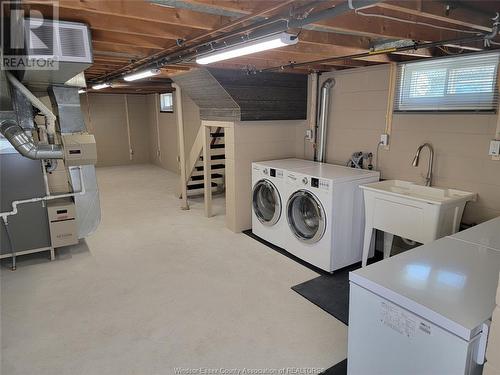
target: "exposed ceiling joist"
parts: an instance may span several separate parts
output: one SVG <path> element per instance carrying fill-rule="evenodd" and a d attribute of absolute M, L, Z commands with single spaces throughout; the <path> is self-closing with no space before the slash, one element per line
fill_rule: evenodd
<path fill-rule="evenodd" d="M 307 9 L 313 13 L 339 4 L 345 7 L 347 0 L 316 1 L 312 0 L 147 0 L 59 0 L 58 5 L 60 19 L 88 23 L 92 33 L 95 62 L 86 72 L 88 78 L 100 79 L 118 71 L 127 71 L 147 61 L 179 50 L 178 40 L 189 41 L 190 46 L 250 25 L 280 14 L 298 16 L 297 9 L 306 4 L 310 4 Z M 381 42 L 399 40 L 434 41 L 459 38 L 470 35 L 456 30 L 489 33 L 495 7 L 483 0 L 450 1 L 430 0 L 386 0 L 361 11 L 362 12 L 395 18 L 400 20 L 363 16 L 352 11 L 342 15 L 304 26 L 300 29 L 290 29 L 289 32 L 300 34 L 298 44 L 274 50 L 217 63 L 216 66 L 240 69 L 263 69 L 287 64 L 291 61 L 300 62 L 319 60 L 330 57 L 362 54 Z M 374 55 L 364 56 L 359 59 L 340 59 L 323 63 L 297 67 L 293 71 L 303 73 L 313 70 L 324 71 L 428 57 L 448 52 L 430 48 L 398 52 L 390 55 Z M 165 67 L 160 76 L 170 76 L 197 66 L 191 59 L 178 65 Z M 49 15 L 51 0 L 23 0 L 23 4 Z M 479 43 L 466 47 L 474 50 L 485 48 Z M 424 23 L 447 29 L 433 28 Z M 358 0 L 353 0 L 353 5 L 360 4 Z"/>
<path fill-rule="evenodd" d="M 478 30 L 486 32 L 491 32 L 491 18 L 495 14 L 489 14 L 470 8 L 466 8 L 458 2 L 454 1 L 430 1 L 408 0 L 406 1 L 385 1 L 378 4 L 377 7 L 391 10 L 415 16 L 427 18 L 428 20 L 435 20 L 459 26 Z"/>

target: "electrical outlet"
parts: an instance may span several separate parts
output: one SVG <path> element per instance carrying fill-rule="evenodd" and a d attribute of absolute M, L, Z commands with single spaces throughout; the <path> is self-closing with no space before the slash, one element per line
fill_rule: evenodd
<path fill-rule="evenodd" d="M 388 146 L 389 140 L 389 135 L 384 133 L 385 134 L 381 134 L 380 139 L 380 144 L 384 146 Z"/>
<path fill-rule="evenodd" d="M 491 156 L 496 157 L 500 156 L 500 140 L 492 140 L 490 141 L 489 154 Z"/>

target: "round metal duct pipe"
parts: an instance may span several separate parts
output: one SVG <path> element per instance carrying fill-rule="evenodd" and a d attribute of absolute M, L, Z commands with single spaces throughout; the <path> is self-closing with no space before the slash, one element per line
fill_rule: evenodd
<path fill-rule="evenodd" d="M 319 111 L 317 132 L 316 139 L 316 155 L 315 160 L 321 162 L 326 162 L 326 141 L 328 121 L 328 115 L 330 108 L 330 92 L 331 88 L 335 86 L 335 80 L 332 78 L 328 78 L 330 79 L 325 80 L 321 86 L 320 100 L 319 103 L 320 106 Z"/>
<path fill-rule="evenodd" d="M 5 120 L 0 123 L 0 132 L 13 146 L 20 154 L 30 159 L 36 160 L 47 159 L 63 159 L 64 154 L 61 145 L 35 144 L 32 138 L 26 134 L 22 128 L 13 120 Z"/>

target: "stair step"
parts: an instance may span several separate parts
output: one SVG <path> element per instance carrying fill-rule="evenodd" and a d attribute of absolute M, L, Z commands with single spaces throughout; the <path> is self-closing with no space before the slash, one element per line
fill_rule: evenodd
<path fill-rule="evenodd" d="M 220 178 L 211 178 L 212 184 L 220 185 L 223 185 L 224 183 L 224 178 L 222 177 L 218 177 Z M 190 186 L 198 184 L 204 184 L 204 180 L 202 179 L 198 179 L 196 180 L 189 180 L 187 184 L 187 186 Z"/>
<path fill-rule="evenodd" d="M 225 168 L 225 164 L 220 164 L 220 160 L 215 161 L 219 163 L 219 164 L 212 164 L 211 166 L 211 170 L 223 169 Z M 203 165 L 199 165 L 194 168 L 198 171 L 203 171 Z M 212 163 L 214 163 L 213 161 Z"/>
<path fill-rule="evenodd" d="M 214 144 L 209 147 L 212 149 L 216 149 L 225 148 L 225 144 Z"/>
<path fill-rule="evenodd" d="M 224 132 L 213 132 L 215 133 L 210 133 L 210 136 L 214 138 L 223 137 L 224 137 Z"/>
<path fill-rule="evenodd" d="M 200 170 L 199 170 L 195 168 L 192 173 L 191 176 L 203 176 L 203 168 L 202 166 Z M 214 171 L 212 172 L 212 176 L 217 175 L 218 178 L 220 176 L 220 174 Z"/>
<path fill-rule="evenodd" d="M 198 175 L 192 175 L 191 178 L 192 181 L 199 181 L 199 180 L 203 181 L 204 177 L 203 173 L 202 173 Z M 220 179 L 224 177 L 222 174 L 216 173 L 212 173 L 211 177 L 213 180 L 216 179 Z"/>
<path fill-rule="evenodd" d="M 187 190 L 191 190 L 200 189 L 204 188 L 204 183 L 202 182 L 203 183 L 189 184 L 187 186 Z M 216 187 L 218 186 L 217 183 L 213 182 L 211 183 L 212 187 Z"/>
<path fill-rule="evenodd" d="M 218 164 L 225 164 L 225 159 L 217 159 L 213 160 L 213 159 L 208 163 L 213 166 L 213 165 Z M 203 162 L 202 160 L 198 160 L 195 165 L 197 167 L 203 167 Z"/>
<path fill-rule="evenodd" d="M 211 149 L 210 152 L 211 155 L 224 155 L 225 153 L 225 149 L 223 148 L 220 148 L 216 149 Z"/>
<path fill-rule="evenodd" d="M 189 190 L 188 189 L 187 194 L 189 197 L 202 196 L 204 195 L 204 191 L 203 187 L 198 189 Z M 212 187 L 212 195 L 215 195 L 219 193 L 223 193 L 223 190 L 221 190 L 217 187 Z"/>
<path fill-rule="evenodd" d="M 225 159 L 225 155 L 224 153 L 220 153 L 222 154 L 211 155 L 211 160 L 223 160 Z M 200 156 L 200 160 L 203 161 L 203 156 Z"/>

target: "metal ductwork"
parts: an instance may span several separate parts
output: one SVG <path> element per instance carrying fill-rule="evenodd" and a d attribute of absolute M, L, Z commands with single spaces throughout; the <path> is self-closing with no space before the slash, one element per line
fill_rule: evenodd
<path fill-rule="evenodd" d="M 61 145 L 35 144 L 34 140 L 29 136 L 25 132 L 14 120 L 5 120 L 0 123 L 0 132 L 13 146 L 20 154 L 30 159 L 36 160 L 47 159 L 63 159 L 64 155 Z"/>
<path fill-rule="evenodd" d="M 320 106 L 318 120 L 318 125 L 316 141 L 317 148 L 316 149 L 316 155 L 315 160 L 321 162 L 326 162 L 326 143 L 327 137 L 328 118 L 330 99 L 330 92 L 331 88 L 335 86 L 335 81 L 332 77 L 324 81 L 321 87 L 320 100 Z"/>

